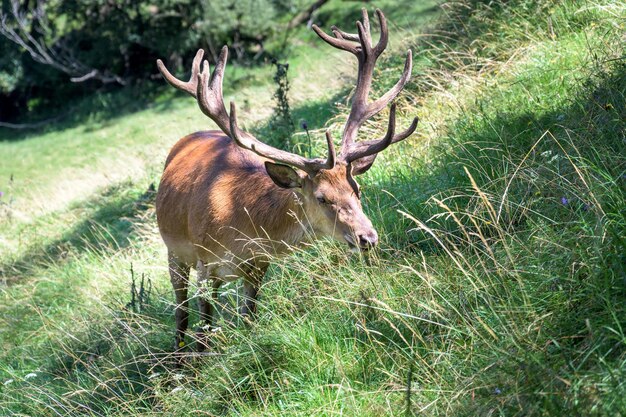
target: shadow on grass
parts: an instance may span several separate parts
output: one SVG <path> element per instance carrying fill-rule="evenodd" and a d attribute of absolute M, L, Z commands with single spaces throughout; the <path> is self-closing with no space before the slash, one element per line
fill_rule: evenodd
<path fill-rule="evenodd" d="M 85 125 L 87 131 L 97 130 L 104 126 L 112 124 L 118 119 L 150 108 L 157 113 L 164 113 L 170 111 L 175 105 L 179 98 L 186 97 L 191 100 L 188 95 L 172 88 L 164 80 L 160 79 L 156 82 L 143 81 L 118 90 L 96 92 L 87 96 L 68 101 L 66 107 L 62 109 L 53 109 L 37 116 L 38 120 L 50 119 L 49 123 L 30 129 L 12 129 L 0 127 L 0 141 L 16 142 L 39 136 L 43 133 L 57 132 Z M 259 84 L 261 80 L 254 73 L 245 68 L 242 73 L 225 80 L 225 91 L 241 89 Z M 188 78 L 188 72 L 180 76 Z"/>
<path fill-rule="evenodd" d="M 169 306 L 163 301 L 154 297 L 145 304 L 140 315 L 118 306 L 109 308 L 106 315 L 95 318 L 85 317 L 85 322 L 78 324 L 81 330 L 56 335 L 56 340 L 46 342 L 51 347 L 47 350 L 35 349 L 35 356 L 29 360 L 37 359 L 36 382 L 24 380 L 17 381 L 6 390 L 0 391 L 0 406 L 11 403 L 11 414 L 20 412 L 29 415 L 44 415 L 43 410 L 55 415 L 108 415 L 113 410 L 150 410 L 155 404 L 157 390 L 170 390 L 179 384 L 174 377 L 174 360 L 168 358 L 173 338 L 165 337 L 165 328 L 173 325 L 164 314 L 163 309 Z M 37 401 L 43 396 L 45 401 Z"/>
<path fill-rule="evenodd" d="M 396 153 L 403 168 L 375 180 L 368 188 L 376 188 L 377 193 L 365 192 L 365 198 L 369 200 L 370 212 L 376 211 L 375 224 L 382 224 L 386 232 L 390 233 L 390 243 L 404 248 L 415 244 L 418 250 L 432 251 L 432 239 L 425 232 L 414 232 L 406 236 L 406 231 L 415 227 L 414 222 L 405 218 L 398 210 L 406 211 L 423 221 L 442 211 L 434 204 L 425 204 L 433 196 L 441 198 L 455 194 L 461 196 L 445 202 L 454 210 L 466 208 L 470 202 L 471 181 L 463 168 L 467 168 L 480 187 L 490 192 L 503 192 L 517 161 L 525 160 L 525 166 L 532 166 L 533 174 L 522 170 L 518 173 L 519 179 L 508 184 L 508 198 L 520 206 L 503 213 L 503 222 L 519 228 L 524 228 L 524 219 L 533 204 L 540 204 L 543 216 L 571 220 L 581 211 L 592 211 L 592 203 L 589 198 L 574 197 L 572 185 L 580 183 L 576 170 L 565 156 L 564 151 L 606 170 L 620 188 L 619 179 L 626 169 L 623 158 L 619 158 L 623 145 L 620 135 L 624 133 L 623 121 L 626 117 L 626 64 L 618 62 L 591 72 L 587 79 L 573 92 L 577 98 L 560 107 L 538 112 L 529 105 L 527 109 L 508 109 L 505 102 L 497 110 L 492 106 L 485 109 L 479 104 L 473 114 L 464 115 L 449 131 L 446 147 L 432 152 L 436 158 L 427 166 L 411 166 L 410 162 L 401 160 L 403 143 L 384 152 Z M 459 233 L 453 220 L 439 219 L 438 223 L 447 233 Z M 530 153 L 531 148 L 545 133 L 549 132 Z M 538 176 L 531 180 L 528 175 Z"/>
<path fill-rule="evenodd" d="M 162 94 L 163 88 L 155 83 L 142 83 L 138 85 L 130 86 L 120 90 L 97 92 L 83 97 L 68 101 L 64 109 L 52 109 L 38 116 L 37 120 L 50 120 L 50 122 L 33 129 L 22 129 L 18 130 L 0 127 L 0 141 L 16 142 L 39 136 L 43 133 L 57 132 L 80 126 L 89 126 L 94 123 L 109 123 L 120 117 L 143 110 L 151 104 L 158 96 Z M 28 124 L 28 120 L 23 123 Z"/>
<path fill-rule="evenodd" d="M 375 222 L 383 225 L 391 235 L 392 244 L 405 250 L 446 255 L 426 232 L 418 231 L 406 232 L 417 225 L 394 212 L 396 207 L 406 209 L 423 222 L 444 210 L 433 204 L 425 206 L 428 195 L 414 190 L 450 178 L 428 194 L 441 197 L 457 195 L 461 198 L 443 200 L 462 220 L 470 234 L 480 232 L 460 213 L 471 213 L 489 220 L 485 207 L 481 208 L 463 167 L 467 167 L 481 190 L 499 199 L 506 188 L 510 211 L 504 210 L 500 224 L 510 241 L 516 263 L 501 271 L 484 269 L 478 261 L 486 259 L 480 241 L 468 242 L 450 216 L 439 217 L 428 224 L 458 243 L 463 256 L 475 265 L 471 273 L 482 287 L 480 293 L 466 298 L 473 290 L 460 271 L 450 271 L 447 280 L 460 283 L 455 292 L 442 293 L 443 301 L 452 307 L 444 313 L 450 323 L 458 323 L 461 313 L 470 323 L 483 318 L 500 337 L 495 341 L 478 327 L 473 338 L 491 343 L 490 353 L 466 370 L 456 390 L 467 390 L 466 398 L 460 397 L 451 414 L 460 416 L 488 414 L 496 410 L 508 414 L 532 412 L 533 408 L 556 413 L 577 410 L 574 414 L 584 414 L 595 407 L 599 394 L 593 389 L 572 393 L 571 384 L 582 383 L 579 375 L 617 375 L 626 347 L 623 340 L 609 328 L 623 328 L 626 302 L 624 283 L 626 256 L 626 222 L 623 204 L 626 194 L 626 158 L 623 152 L 624 121 L 626 117 L 626 64 L 617 62 L 588 72 L 588 77 L 572 94 L 573 100 L 548 110 L 521 109 L 497 103 L 461 118 L 448 132 L 453 148 L 442 153 L 432 170 L 410 172 L 376 184 L 377 188 L 392 191 L 395 199 L 379 192 L 379 205 L 385 208 Z M 516 320 L 522 329 L 536 318 L 515 314 L 515 308 L 546 313 L 537 325 L 541 336 L 538 340 L 535 334 L 514 333 L 509 326 Z M 411 340 L 412 332 L 400 322 L 393 326 L 379 320 L 373 328 L 385 338 L 399 344 L 398 328 L 404 340 Z M 508 263 L 501 252 L 498 235 L 486 226 L 481 231 L 504 266 Z M 616 384 L 614 398 L 607 394 L 606 410 L 618 410 L 620 394 Z M 416 323 L 422 340 L 432 340 L 431 329 Z M 524 161 L 515 181 L 508 182 L 520 161 Z M 442 340 L 434 349 L 448 350 L 450 341 Z M 415 347 L 417 352 L 433 350 L 419 342 Z M 523 275 L 523 283 L 515 283 L 515 273 Z M 490 309 L 496 310 L 491 316 L 480 313 Z"/>
<path fill-rule="evenodd" d="M 105 253 L 111 250 L 115 250 L 128 246 L 134 237 L 133 232 L 136 228 L 137 223 L 142 222 L 141 215 L 147 211 L 153 203 L 155 196 L 155 191 L 153 185 L 143 193 L 135 190 L 127 191 L 132 186 L 126 182 L 108 188 L 103 192 L 74 209 L 89 209 L 89 215 L 74 226 L 60 237 L 51 241 L 35 244 L 25 250 L 19 258 L 0 265 L 0 271 L 5 284 L 12 284 L 30 275 L 38 268 L 45 267 L 51 262 L 56 262 L 65 258 L 69 255 L 79 254 L 87 250 L 97 253 Z"/>

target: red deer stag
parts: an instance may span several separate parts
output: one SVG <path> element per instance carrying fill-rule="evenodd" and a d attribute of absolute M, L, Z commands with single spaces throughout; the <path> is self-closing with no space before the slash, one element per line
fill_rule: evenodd
<path fill-rule="evenodd" d="M 378 236 L 369 219 L 363 212 L 359 187 L 354 178 L 368 170 L 379 153 L 390 145 L 405 139 L 416 130 L 418 119 L 404 132 L 395 133 L 395 104 L 391 105 L 386 135 L 379 139 L 356 141 L 357 133 L 364 122 L 381 111 L 398 96 L 410 77 L 412 66 L 412 53 L 408 50 L 402 76 L 392 89 L 376 100 L 368 101 L 376 61 L 388 44 L 388 32 L 386 20 L 381 10 L 376 10 L 380 25 L 380 40 L 373 46 L 367 12 L 363 9 L 363 20 L 356 22 L 358 34 L 347 33 L 332 27 L 333 37 L 314 25 L 313 30 L 328 44 L 355 55 L 358 61 L 358 75 L 350 112 L 343 131 L 340 153 L 336 155 L 330 131 L 326 132 L 327 158 L 310 159 L 269 146 L 239 128 L 234 102 L 227 113 L 223 100 L 222 84 L 228 53 L 227 46 L 223 47 L 214 71 L 210 74 L 208 61 L 202 62 L 203 50 L 199 50 L 193 62 L 190 81 L 184 82 L 172 76 L 161 61 L 156 61 L 160 72 L 171 85 L 194 96 L 202 112 L 215 122 L 222 131 L 203 131 L 186 136 L 174 145 L 166 161 L 156 200 L 156 211 L 159 229 L 168 250 L 169 268 L 176 299 L 176 346 L 182 349 L 188 322 L 188 283 L 190 267 L 196 267 L 200 284 L 199 310 L 206 329 L 211 327 L 214 310 L 212 304 L 221 283 L 244 277 L 244 301 L 239 311 L 243 315 L 255 314 L 258 287 L 272 257 L 283 253 L 309 236 L 329 236 L 346 243 L 352 248 L 367 249 L 377 244 Z M 212 280 L 212 291 L 205 295 L 208 280 Z"/>

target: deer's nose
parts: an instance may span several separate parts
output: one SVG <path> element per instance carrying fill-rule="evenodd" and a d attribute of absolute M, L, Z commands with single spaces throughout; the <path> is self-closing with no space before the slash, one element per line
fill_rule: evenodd
<path fill-rule="evenodd" d="M 372 230 L 371 231 L 364 233 L 358 234 L 358 237 L 359 245 L 361 249 L 368 249 L 372 248 L 376 246 L 378 241 L 378 237 L 376 231 Z"/>

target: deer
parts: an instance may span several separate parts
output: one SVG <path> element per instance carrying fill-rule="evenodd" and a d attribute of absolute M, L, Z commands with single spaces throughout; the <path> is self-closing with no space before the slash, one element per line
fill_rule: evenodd
<path fill-rule="evenodd" d="M 239 313 L 244 318 L 254 318 L 259 287 L 272 259 L 284 255 L 311 239 L 328 237 L 346 244 L 355 251 L 367 251 L 378 244 L 378 233 L 363 210 L 360 187 L 354 178 L 369 170 L 379 153 L 391 145 L 409 137 L 417 129 L 418 117 L 414 118 L 407 130 L 396 132 L 396 98 L 410 79 L 412 68 L 412 50 L 407 51 L 403 72 L 395 85 L 378 99 L 369 100 L 375 64 L 388 45 L 388 28 L 384 13 L 376 9 L 380 30 L 379 41 L 373 45 L 368 12 L 362 9 L 362 20 L 356 22 L 357 33 L 344 32 L 332 25 L 331 36 L 314 24 L 312 28 L 319 37 L 330 45 L 355 56 L 358 63 L 357 78 L 349 113 L 342 132 L 340 149 L 337 155 L 330 129 L 325 132 L 327 154 L 325 158 L 309 158 L 268 145 L 239 127 L 235 102 L 231 102 L 228 112 L 224 104 L 222 89 L 229 47 L 223 46 L 212 74 L 200 48 L 192 61 L 190 81 L 182 81 L 171 74 L 161 60 L 157 60 L 158 70 L 170 85 L 193 96 L 202 112 L 218 126 L 220 131 L 200 131 L 184 137 L 175 144 L 167 156 L 155 203 L 158 227 L 168 253 L 168 269 L 176 300 L 175 315 L 176 328 L 175 349 L 183 349 L 189 320 L 189 303 L 188 294 L 190 270 L 194 266 L 198 275 L 198 309 L 202 325 L 198 340 L 213 329 L 214 302 L 223 283 L 243 278 L 243 295 Z M 382 138 L 356 141 L 358 132 L 365 122 L 386 108 L 391 101 L 387 130 Z M 198 350 L 206 349 L 207 343 L 198 343 Z"/>

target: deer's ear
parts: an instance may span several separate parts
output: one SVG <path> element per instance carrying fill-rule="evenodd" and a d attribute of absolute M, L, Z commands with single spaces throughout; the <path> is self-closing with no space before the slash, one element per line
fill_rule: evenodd
<path fill-rule="evenodd" d="M 266 160 L 265 165 L 266 171 L 275 184 L 283 188 L 302 188 L 302 178 L 296 170 L 286 165 L 274 163 Z"/>
<path fill-rule="evenodd" d="M 356 176 L 364 173 L 371 168 L 378 154 L 374 154 L 369 156 L 363 157 L 351 162 L 352 168 L 352 175 Z"/>

